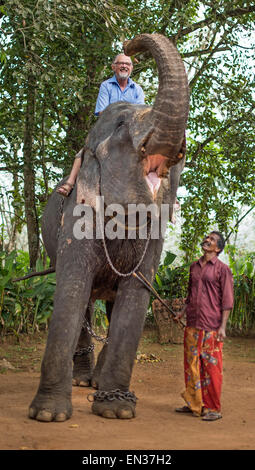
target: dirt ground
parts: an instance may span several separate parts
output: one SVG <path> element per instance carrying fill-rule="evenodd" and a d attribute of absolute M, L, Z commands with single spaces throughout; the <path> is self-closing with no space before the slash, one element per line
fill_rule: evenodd
<path fill-rule="evenodd" d="M 0 392 L 1 396 L 0 407 L 0 450 L 150 450 L 204 450 L 229 449 L 244 450 L 255 449 L 255 338 L 227 338 L 224 347 L 224 378 L 222 400 L 223 419 L 213 422 L 206 422 L 189 415 L 180 415 L 175 412 L 175 407 L 183 404 L 180 394 L 183 389 L 183 351 L 181 345 L 166 344 L 160 345 L 157 341 L 156 330 L 145 331 L 137 351 L 139 360 L 135 363 L 130 390 L 135 392 L 138 398 L 137 417 L 131 420 L 108 420 L 91 414 L 91 405 L 86 397 L 94 389 L 73 387 L 73 417 L 64 423 L 42 423 L 27 418 L 28 407 L 37 389 L 40 375 L 40 364 L 45 345 L 45 335 L 41 334 L 35 337 L 21 336 L 19 342 L 13 338 L 1 339 L 0 350 Z M 100 351 L 100 346 L 97 342 L 96 351 Z"/>

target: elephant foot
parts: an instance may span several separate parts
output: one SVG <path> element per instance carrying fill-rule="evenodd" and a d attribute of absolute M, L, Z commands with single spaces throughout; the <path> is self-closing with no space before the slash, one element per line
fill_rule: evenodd
<path fill-rule="evenodd" d="M 91 380 L 91 385 L 94 389 L 98 390 L 99 386 L 99 378 L 100 374 L 97 374 L 95 370 L 94 372 Z"/>
<path fill-rule="evenodd" d="M 73 377 L 72 381 L 72 385 L 75 386 L 86 387 L 90 387 L 91 385 L 91 380 L 83 376 L 79 376 L 77 377 Z"/>
<path fill-rule="evenodd" d="M 136 398 L 134 394 L 130 392 L 123 392 L 118 389 L 116 390 L 107 392 L 101 391 L 96 392 L 93 396 L 92 412 L 97 415 L 110 419 L 133 419 L 136 415 L 135 411 L 136 403 Z"/>
<path fill-rule="evenodd" d="M 93 370 L 94 366 L 94 356 L 93 352 L 89 352 L 89 353 L 74 356 L 73 374 L 72 385 L 75 386 L 85 387 L 89 387 L 91 386 Z"/>
<path fill-rule="evenodd" d="M 76 367 L 73 371 L 73 375 L 72 384 L 74 386 L 86 387 L 90 387 L 92 383 L 92 381 L 91 377 L 92 373 L 89 371 L 82 371 L 80 368 L 76 369 Z"/>
<path fill-rule="evenodd" d="M 98 389 L 99 387 L 98 383 L 98 379 L 94 378 L 94 375 L 91 381 L 91 387 L 95 388 L 93 389 Z"/>
<path fill-rule="evenodd" d="M 115 418 L 124 419 L 131 419 L 135 417 L 135 405 L 130 403 L 123 403 L 118 400 L 114 400 L 111 402 L 94 402 L 92 406 L 92 412 L 97 415 L 110 419 L 117 419 Z"/>
<path fill-rule="evenodd" d="M 29 408 L 29 418 L 44 422 L 49 422 L 53 421 L 57 422 L 61 422 L 65 421 L 71 417 L 72 413 L 72 408 L 71 399 L 63 396 L 59 396 L 55 397 L 38 393 L 32 402 Z"/>

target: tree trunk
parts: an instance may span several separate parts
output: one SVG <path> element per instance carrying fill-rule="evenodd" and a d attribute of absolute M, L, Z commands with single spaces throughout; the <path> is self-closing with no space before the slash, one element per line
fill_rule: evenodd
<path fill-rule="evenodd" d="M 13 187 L 11 199 L 12 201 L 10 209 L 10 215 L 11 213 L 11 208 L 13 212 L 13 218 L 11 215 L 11 230 L 9 238 L 8 249 L 9 252 L 16 249 L 16 243 L 17 233 L 19 229 L 21 218 L 19 199 L 20 197 L 20 189 L 19 178 L 17 169 L 18 165 L 18 153 L 16 145 L 10 145 L 10 149 L 13 161 L 13 165 L 12 176 L 13 180 L 12 185 Z"/>
<path fill-rule="evenodd" d="M 93 121 L 93 117 L 94 107 L 90 106 L 82 105 L 76 113 L 67 115 L 69 121 L 66 136 L 66 144 L 68 151 L 70 155 L 70 167 L 73 162 L 73 158 L 78 151 L 84 146 L 85 140 L 86 137 Z"/>
<path fill-rule="evenodd" d="M 33 138 L 35 114 L 35 77 L 31 74 L 29 74 L 27 84 L 27 97 L 26 112 L 24 136 L 23 156 L 24 160 L 24 188 L 25 210 L 27 225 L 27 231 L 30 262 L 30 268 L 35 269 L 39 248 L 39 230 L 35 199 L 35 174 L 33 154 Z"/>

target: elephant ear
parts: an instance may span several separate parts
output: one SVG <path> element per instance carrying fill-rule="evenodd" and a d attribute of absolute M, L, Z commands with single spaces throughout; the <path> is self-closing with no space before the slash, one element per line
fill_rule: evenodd
<path fill-rule="evenodd" d="M 82 165 L 77 178 L 77 204 L 87 204 L 96 209 L 96 197 L 100 195 L 100 177 L 99 164 L 93 153 L 90 149 L 86 149 L 83 159 Z"/>

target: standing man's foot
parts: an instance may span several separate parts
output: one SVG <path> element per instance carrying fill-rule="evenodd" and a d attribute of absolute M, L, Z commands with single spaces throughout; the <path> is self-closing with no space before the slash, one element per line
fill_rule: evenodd
<path fill-rule="evenodd" d="M 196 417 L 204 416 L 205 414 L 204 406 L 202 409 L 201 414 L 197 412 L 193 412 L 189 407 L 185 405 L 185 406 L 180 407 L 175 409 L 176 412 L 181 413 L 188 414 L 186 413 L 191 414 Z"/>
<path fill-rule="evenodd" d="M 179 413 L 192 413 L 192 411 L 188 406 L 184 406 L 182 407 L 176 408 L 175 411 Z"/>
<path fill-rule="evenodd" d="M 209 411 L 208 413 L 203 416 L 202 420 L 207 421 L 214 421 L 222 418 L 222 414 L 220 412 L 214 411 Z"/>
<path fill-rule="evenodd" d="M 59 187 L 56 191 L 58 193 L 65 197 L 68 197 L 72 190 L 73 190 L 74 186 L 74 185 L 68 182 L 65 182 L 64 184 Z"/>

